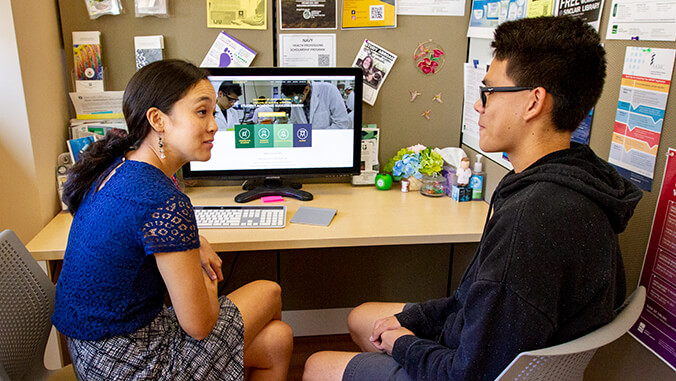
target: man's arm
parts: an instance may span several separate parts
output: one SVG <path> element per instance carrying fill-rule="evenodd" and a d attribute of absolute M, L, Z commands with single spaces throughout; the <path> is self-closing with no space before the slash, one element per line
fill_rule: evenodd
<path fill-rule="evenodd" d="M 392 357 L 403 366 L 409 375 L 418 379 L 445 379 L 454 380 L 477 379 L 494 379 L 513 359 L 521 351 L 545 346 L 546 340 L 553 333 L 553 327 L 548 318 L 501 284 L 493 282 L 476 282 L 470 290 L 465 308 L 459 312 L 463 316 L 456 322 L 462 327 L 446 327 L 450 330 L 460 329 L 459 343 L 448 343 L 422 339 L 412 335 L 399 336 L 393 344 Z M 449 348 L 457 345 L 457 350 Z"/>

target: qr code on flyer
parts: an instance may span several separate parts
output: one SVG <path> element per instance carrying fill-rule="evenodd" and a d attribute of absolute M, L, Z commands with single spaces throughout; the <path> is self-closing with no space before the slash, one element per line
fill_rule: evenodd
<path fill-rule="evenodd" d="M 330 66 L 330 55 L 326 54 L 318 54 L 318 66 L 321 67 L 326 67 Z"/>
<path fill-rule="evenodd" d="M 384 5 L 374 5 L 369 7 L 370 9 L 370 21 L 383 21 L 384 19 Z"/>

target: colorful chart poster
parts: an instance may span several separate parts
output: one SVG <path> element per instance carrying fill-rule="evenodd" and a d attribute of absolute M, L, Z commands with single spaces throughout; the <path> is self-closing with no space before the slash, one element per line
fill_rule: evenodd
<path fill-rule="evenodd" d="M 337 29 L 337 4 L 336 0 L 279 0 L 281 27 L 282 30 L 295 29 Z"/>
<path fill-rule="evenodd" d="M 676 50 L 651 48 L 627 47 L 626 51 L 617 110 L 608 162 L 617 168 L 618 172 L 644 190 L 650 191 L 652 186 L 655 161 L 661 135 L 673 69 Z"/>
<path fill-rule="evenodd" d="M 342 29 L 363 28 L 391 28 L 396 27 L 396 0 L 343 0 L 343 8 Z"/>
<path fill-rule="evenodd" d="M 669 148 L 664 176 L 651 230 L 650 238 L 646 252 L 640 280 L 640 285 L 646 286 L 647 296 L 644 308 L 636 324 L 630 329 L 629 333 L 676 371 L 676 150 Z"/>

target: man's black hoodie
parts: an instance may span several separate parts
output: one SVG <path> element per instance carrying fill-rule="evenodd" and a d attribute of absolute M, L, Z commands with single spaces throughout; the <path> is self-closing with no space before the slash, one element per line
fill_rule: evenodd
<path fill-rule="evenodd" d="M 478 249 L 457 290 L 451 297 L 425 302 L 396 315 L 402 325 L 414 332 L 416 336 L 402 336 L 395 343 L 392 354 L 412 378 L 419 380 L 492 380 L 522 351 L 539 349 L 568 341 L 583 335 L 613 319 L 615 310 L 624 301 L 626 288 L 624 270 L 617 235 L 624 230 L 642 194 L 640 190 L 619 175 L 615 169 L 597 156 L 586 146 L 573 143 L 570 149 L 555 152 L 545 156 L 520 173 L 510 172 L 502 180 L 493 194 L 489 216 Z"/>

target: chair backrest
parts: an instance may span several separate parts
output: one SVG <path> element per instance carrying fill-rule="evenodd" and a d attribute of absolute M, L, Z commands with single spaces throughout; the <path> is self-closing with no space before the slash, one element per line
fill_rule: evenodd
<path fill-rule="evenodd" d="M 50 319 L 54 309 L 55 286 L 33 258 L 13 231 L 5 230 L 0 235 L 0 305 L 2 309 L 0 313 L 0 363 L 6 374 L 11 380 L 38 379 L 46 372 L 43 360 L 45 347 L 51 330 Z"/>
<path fill-rule="evenodd" d="M 520 353 L 496 379 L 496 381 L 521 381 L 532 380 L 545 381 L 549 380 L 556 381 L 574 381 L 583 380 L 584 371 L 597 349 L 616 340 L 625 334 L 634 324 L 638 319 L 642 311 L 646 296 L 645 287 L 639 286 L 618 310 L 619 312 L 615 319 L 607 324 L 586 335 L 566 343 L 538 350 Z"/>

